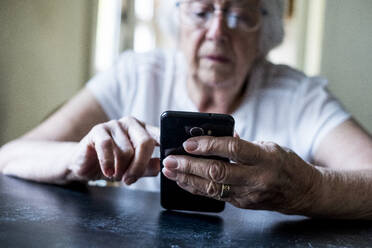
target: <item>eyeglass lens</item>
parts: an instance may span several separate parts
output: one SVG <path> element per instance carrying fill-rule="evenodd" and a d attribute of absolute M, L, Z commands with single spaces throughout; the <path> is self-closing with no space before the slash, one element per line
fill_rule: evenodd
<path fill-rule="evenodd" d="M 241 30 L 249 32 L 254 30 L 258 27 L 260 20 L 260 12 L 258 6 L 250 4 L 245 1 L 233 1 L 223 7 L 217 6 L 211 1 L 184 1 L 179 4 L 181 11 L 182 20 L 184 20 L 185 24 L 192 25 L 199 28 L 208 28 L 210 25 L 216 13 L 222 13 L 226 22 L 226 25 L 231 29 Z"/>

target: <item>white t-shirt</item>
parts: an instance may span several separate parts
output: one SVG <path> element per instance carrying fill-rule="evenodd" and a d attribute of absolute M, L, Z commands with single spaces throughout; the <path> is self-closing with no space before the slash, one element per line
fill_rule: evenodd
<path fill-rule="evenodd" d="M 302 73 L 287 66 L 281 65 L 275 65 L 265 61 L 254 68 L 241 106 L 232 115 L 235 120 L 235 129 L 241 138 L 250 141 L 272 141 L 282 146 L 290 148 L 306 161 L 312 161 L 313 155 L 319 143 L 326 133 L 350 117 L 337 100 L 326 89 L 327 81 L 318 77 L 307 77 Z M 87 86 L 97 99 L 110 119 L 119 119 L 124 116 L 133 116 L 140 120 L 152 125 L 159 126 L 161 113 L 167 110 L 198 111 L 186 91 L 186 77 L 187 73 L 183 56 L 179 52 L 157 50 L 152 52 L 140 54 L 129 51 L 122 54 L 115 65 L 109 70 L 93 78 L 88 82 Z M 159 190 L 159 178 L 142 178 L 131 187 L 148 190 Z"/>

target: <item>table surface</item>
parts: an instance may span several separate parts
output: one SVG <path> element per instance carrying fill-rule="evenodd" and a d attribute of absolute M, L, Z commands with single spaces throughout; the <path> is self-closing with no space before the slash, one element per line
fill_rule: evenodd
<path fill-rule="evenodd" d="M 268 211 L 254 211 L 238 209 L 228 204 L 224 212 L 216 215 L 192 213 L 164 211 L 160 205 L 158 193 L 128 190 L 124 188 L 94 187 L 77 185 L 65 187 L 34 183 L 0 175 L 0 247 L 122 247 L 259 247 L 372 247 L 372 222 L 364 221 L 347 221 L 315 220 L 300 216 L 290 216 Z"/>

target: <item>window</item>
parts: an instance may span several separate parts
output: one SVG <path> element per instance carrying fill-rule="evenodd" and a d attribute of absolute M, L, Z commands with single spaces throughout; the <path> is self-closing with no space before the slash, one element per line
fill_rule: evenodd
<path fill-rule="evenodd" d="M 117 57 L 119 53 L 120 22 L 121 18 L 121 0 L 100 0 L 98 6 L 97 27 L 95 41 L 94 64 L 94 73 L 99 72 L 104 70 L 111 66 L 113 62 Z"/>

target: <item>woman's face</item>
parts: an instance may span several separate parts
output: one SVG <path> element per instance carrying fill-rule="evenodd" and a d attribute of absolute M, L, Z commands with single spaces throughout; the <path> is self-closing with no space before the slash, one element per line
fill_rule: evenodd
<path fill-rule="evenodd" d="M 251 24 L 255 22 L 252 18 L 256 17 L 256 12 L 253 13 L 253 9 L 258 10 L 259 0 L 226 1 L 220 0 L 209 1 L 197 0 L 186 2 L 180 6 L 180 46 L 186 57 L 189 67 L 189 71 L 194 81 L 210 87 L 219 88 L 232 88 L 241 87 L 245 80 L 258 53 L 258 45 L 259 25 Z"/>

